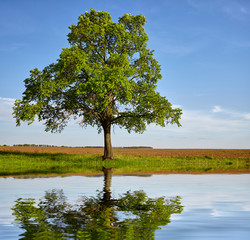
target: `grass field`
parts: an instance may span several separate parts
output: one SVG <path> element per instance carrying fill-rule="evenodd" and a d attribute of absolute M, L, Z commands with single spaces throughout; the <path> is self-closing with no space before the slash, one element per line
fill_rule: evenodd
<path fill-rule="evenodd" d="M 75 175 L 80 174 L 85 175 L 102 174 L 102 167 L 114 167 L 114 174 L 141 174 L 164 173 L 250 173 L 250 150 L 191 150 L 143 149 L 119 149 L 122 150 L 126 150 L 126 154 L 119 153 L 118 149 L 114 149 L 116 159 L 112 161 L 102 161 L 101 154 L 104 149 L 99 149 L 83 148 L 79 149 L 71 148 L 21 147 L 0 147 L 0 176 L 16 176 L 39 175 Z M 86 154 L 75 154 L 76 150 L 86 151 Z"/>

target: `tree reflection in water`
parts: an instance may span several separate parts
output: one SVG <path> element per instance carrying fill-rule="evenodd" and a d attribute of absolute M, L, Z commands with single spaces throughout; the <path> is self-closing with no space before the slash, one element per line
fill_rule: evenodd
<path fill-rule="evenodd" d="M 82 197 L 78 204 L 73 205 L 67 202 L 62 190 L 54 190 L 46 192 L 44 198 L 40 199 L 38 203 L 33 199 L 17 199 L 12 209 L 15 216 L 15 224 L 21 227 L 25 231 L 20 235 L 20 239 L 93 239 L 97 240 L 116 239 L 122 239 L 126 240 L 135 239 L 154 239 L 155 231 L 161 227 L 167 225 L 170 221 L 171 214 L 180 214 L 183 209 L 179 197 L 168 199 L 164 197 L 154 198 L 149 198 L 144 191 L 128 191 L 115 199 L 111 197 L 111 181 L 113 168 L 103 168 L 104 176 L 104 187 L 103 191 L 98 193 L 96 197 Z"/>

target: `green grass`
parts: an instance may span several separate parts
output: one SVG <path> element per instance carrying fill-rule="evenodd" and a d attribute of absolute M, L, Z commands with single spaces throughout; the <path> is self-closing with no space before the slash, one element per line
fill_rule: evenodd
<path fill-rule="evenodd" d="M 117 160 L 109 161 L 102 161 L 101 155 L 84 155 L 41 153 L 25 153 L 0 151 L 0 176 L 37 175 L 64 174 L 91 174 L 102 173 L 102 167 L 114 167 L 114 173 L 120 174 L 125 173 L 136 173 L 159 172 L 165 171 L 174 172 L 197 172 L 211 173 L 215 171 L 241 171 L 246 170 L 250 172 L 250 158 L 214 158 L 209 156 L 201 157 L 141 157 L 121 155 L 115 156 Z"/>

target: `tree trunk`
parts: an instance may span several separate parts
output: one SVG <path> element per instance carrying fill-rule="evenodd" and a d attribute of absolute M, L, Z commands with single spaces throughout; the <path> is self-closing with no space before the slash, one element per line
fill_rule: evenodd
<path fill-rule="evenodd" d="M 113 155 L 113 151 L 111 141 L 111 124 L 105 124 L 103 125 L 104 135 L 104 153 L 103 160 L 110 159 L 114 159 Z"/>

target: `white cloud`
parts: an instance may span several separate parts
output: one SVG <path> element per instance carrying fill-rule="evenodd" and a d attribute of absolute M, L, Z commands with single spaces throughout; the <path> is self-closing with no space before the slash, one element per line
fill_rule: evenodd
<path fill-rule="evenodd" d="M 220 118 L 215 115 L 212 115 L 208 113 L 210 112 L 198 111 L 184 111 L 182 120 L 183 128 L 187 128 L 188 131 L 195 131 L 200 130 L 198 131 L 220 132 L 235 132 L 245 130 L 245 127 L 250 127 L 250 123 L 246 122 L 243 118 L 240 117 L 236 119 L 231 117 L 220 117 Z M 216 113 L 220 112 L 224 112 L 222 108 L 216 107 L 218 108 L 213 109 Z"/>
<path fill-rule="evenodd" d="M 13 109 L 14 103 L 16 99 L 10 98 L 8 98 L 0 97 L 0 121 L 4 121 L 11 122 L 15 121 L 15 120 L 12 115 L 13 111 Z M 74 120 L 73 118 L 69 121 L 68 126 L 75 125 L 77 124 L 78 125 L 80 121 L 78 120 Z M 42 124 L 43 123 L 39 122 L 37 116 L 33 125 L 37 125 L 41 126 Z"/>
<path fill-rule="evenodd" d="M 221 107 L 216 105 L 216 106 L 213 107 L 212 110 L 213 113 L 223 113 L 227 115 L 227 119 L 230 118 L 232 118 L 237 119 L 242 121 L 246 120 L 250 120 L 250 113 L 242 113 L 231 110 L 226 109 L 222 108 Z"/>
<path fill-rule="evenodd" d="M 181 105 L 172 105 L 173 108 L 181 108 L 182 110 L 183 106 Z"/>
<path fill-rule="evenodd" d="M 250 113 L 245 113 L 247 114 L 243 114 L 243 118 L 247 120 L 250 120 Z"/>
<path fill-rule="evenodd" d="M 198 132 L 202 138 L 206 138 L 206 136 L 210 136 L 210 138 L 212 134 L 221 133 L 236 134 L 246 133 L 248 128 L 250 130 L 250 122 L 248 121 L 250 118 L 250 113 L 240 113 L 225 109 L 219 106 L 214 106 L 212 109 L 212 114 L 210 111 L 193 110 L 189 110 L 183 109 L 183 114 L 180 121 L 183 126 L 179 128 L 175 126 L 169 126 L 165 128 L 165 131 L 169 132 L 186 134 L 187 135 L 193 135 Z M 163 128 L 153 125 L 149 128 L 157 130 L 164 131 Z M 219 115 L 213 113 L 224 113 Z"/>
<path fill-rule="evenodd" d="M 12 109 L 15 99 L 9 98 L 0 97 L 0 120 L 3 121 L 13 121 L 12 112 L 13 110 Z"/>
<path fill-rule="evenodd" d="M 220 112 L 223 112 L 223 109 L 219 106 L 214 106 L 214 109 L 213 107 L 212 112 L 216 113 Z"/>
<path fill-rule="evenodd" d="M 183 114 L 180 121 L 183 126 L 179 128 L 175 125 L 166 126 L 166 128 L 159 127 L 154 124 L 148 126 L 147 130 L 143 135 L 137 134 L 129 134 L 124 130 L 120 130 L 119 128 L 115 128 L 114 141 L 114 146 L 141 145 L 149 145 L 158 148 L 196 148 L 249 148 L 250 144 L 250 113 L 244 112 L 239 112 L 224 108 L 218 105 L 214 106 L 211 110 L 191 110 L 179 105 L 175 105 L 172 107 L 183 109 Z M 15 99 L 0 97 L 0 121 L 7 122 L 11 122 L 14 128 L 9 129 L 5 129 L 2 124 L 1 132 L 13 132 L 14 139 L 10 139 L 10 134 L 8 134 L 9 141 L 8 144 L 15 144 L 18 137 L 18 134 L 14 124 L 15 120 L 12 115 L 13 110 L 12 109 Z M 64 130 L 66 138 L 72 138 L 67 135 L 71 130 L 71 128 L 78 124 L 76 121 L 70 121 L 67 128 Z M 38 128 L 43 130 L 42 123 L 35 120 L 32 130 L 34 132 Z M 54 141 L 53 145 L 61 145 L 56 143 L 61 141 L 60 136 L 56 141 L 56 136 L 50 141 Z M 89 131 L 90 127 L 83 131 L 86 136 L 91 132 L 92 136 L 94 130 Z M 95 135 L 93 142 L 100 141 L 98 140 L 103 138 Z M 86 137 L 86 141 L 85 145 L 89 145 L 89 137 Z M 79 140 L 76 141 L 73 145 L 79 145 Z M 20 130 L 25 129 L 25 123 Z M 30 135 L 30 139 L 35 136 Z M 71 145 L 69 143 L 65 145 Z"/>
<path fill-rule="evenodd" d="M 13 105 L 15 100 L 16 99 L 10 98 L 8 98 L 0 97 L 0 103 L 3 102 L 4 104 Z"/>
<path fill-rule="evenodd" d="M 250 213 L 250 204 L 248 202 L 247 204 L 242 206 L 243 211 L 249 211 Z"/>

